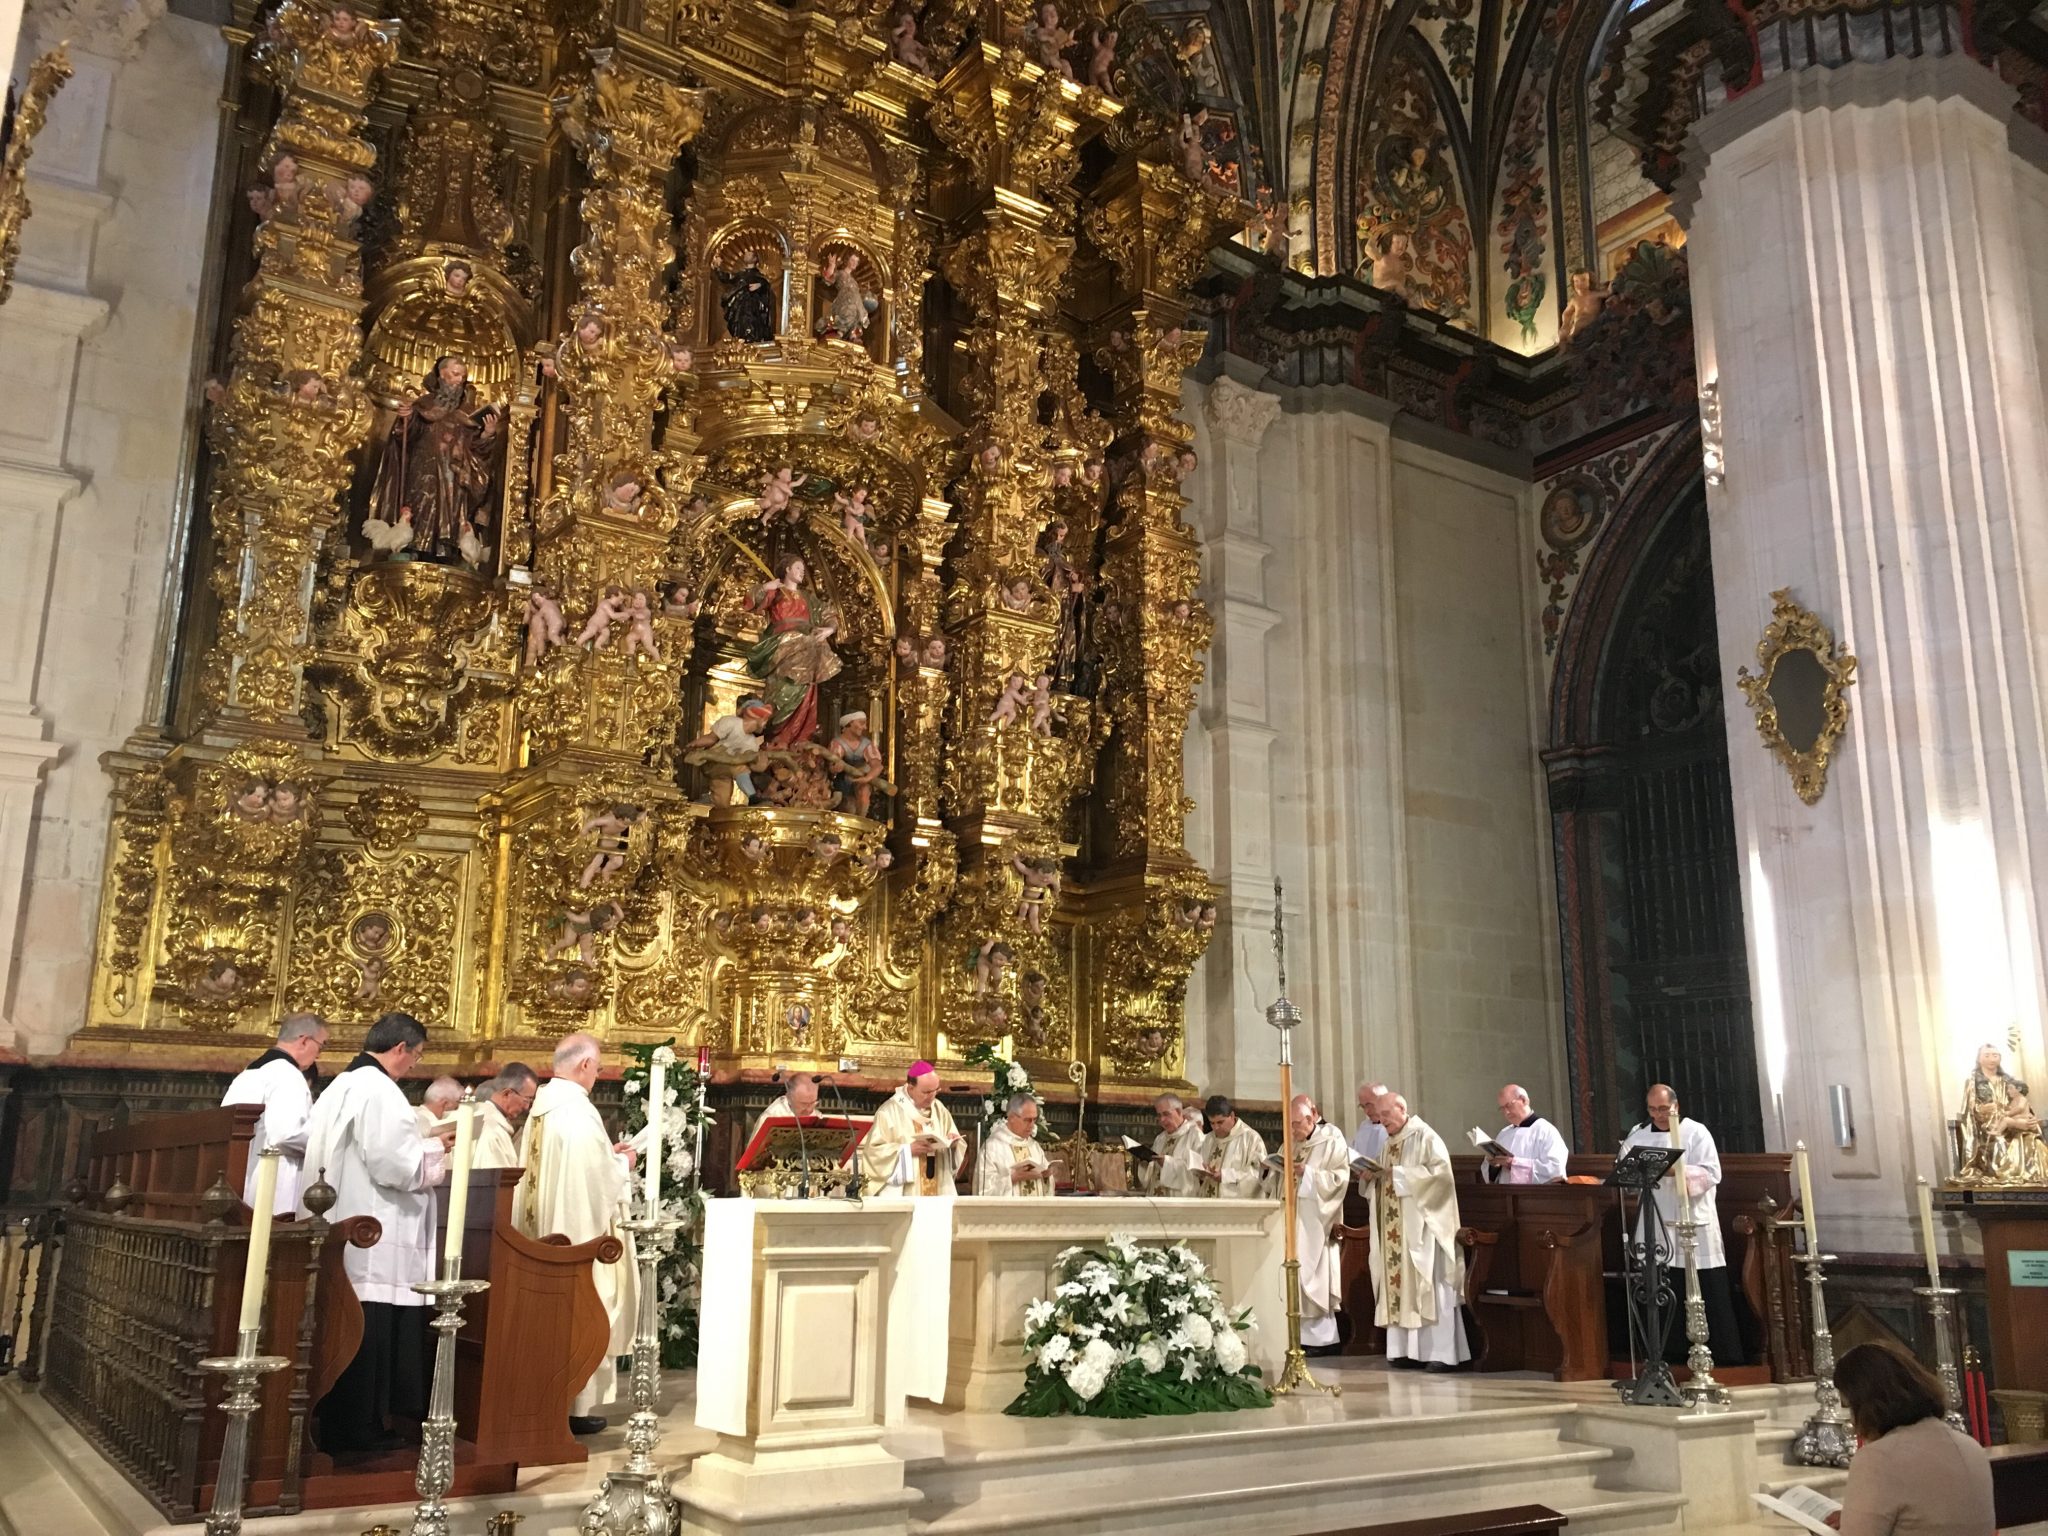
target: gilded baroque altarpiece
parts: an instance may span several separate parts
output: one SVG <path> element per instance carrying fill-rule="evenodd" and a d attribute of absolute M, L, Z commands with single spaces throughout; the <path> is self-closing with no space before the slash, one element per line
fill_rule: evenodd
<path fill-rule="evenodd" d="M 316 0 L 239 13 L 227 98 L 248 148 L 233 230 L 254 252 L 232 301 L 230 362 L 207 389 L 208 620 L 188 647 L 197 700 L 179 730 L 108 756 L 115 803 L 85 1046 L 172 1061 L 254 1041 L 283 1009 L 317 1009 L 344 1028 L 398 1007 L 421 1017 L 444 1061 L 530 1055 L 570 1027 L 619 1043 L 678 1036 L 728 1070 L 853 1057 L 875 1074 L 1007 1037 L 1025 1063 L 1137 1086 L 1181 1079 L 1184 985 L 1215 924 L 1215 888 L 1185 851 L 1182 740 L 1210 635 L 1180 483 L 1193 461 L 1179 387 L 1202 342 L 1183 328 L 1186 290 L 1212 245 L 1248 213 L 1188 148 L 1185 65 L 1141 7 L 881 0 L 686 0 L 597 8 L 532 0 L 407 0 L 389 17 Z"/>

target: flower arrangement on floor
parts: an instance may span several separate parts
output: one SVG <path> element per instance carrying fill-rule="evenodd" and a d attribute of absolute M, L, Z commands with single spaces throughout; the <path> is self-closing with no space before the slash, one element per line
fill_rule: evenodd
<path fill-rule="evenodd" d="M 630 1137 L 645 1128 L 648 1078 L 655 1051 L 666 1051 L 662 1215 L 682 1222 L 676 1241 L 657 1270 L 662 1368 L 681 1369 L 695 1366 L 697 1353 L 703 1196 L 694 1158 L 699 1126 L 711 1123 L 711 1111 L 699 1104 L 699 1080 L 694 1064 L 676 1059 L 672 1041 L 623 1045 L 628 1059 L 622 1086 L 625 1133 Z M 639 1187 L 636 1179 L 634 1194 L 638 1214 Z"/>
<path fill-rule="evenodd" d="M 1254 1324 L 1249 1307 L 1230 1312 L 1200 1259 L 1182 1243 L 1168 1248 L 1141 1245 L 1126 1235 L 1112 1235 L 1105 1249 L 1069 1248 L 1056 1259 L 1054 1296 L 1033 1302 L 1026 1314 L 1026 1386 L 1005 1412 L 1021 1416 L 1049 1416 L 1066 1413 L 1106 1417 L 1133 1417 L 1268 1407 L 1273 1402 L 1258 1367 L 1249 1363 L 1244 1335 Z"/>

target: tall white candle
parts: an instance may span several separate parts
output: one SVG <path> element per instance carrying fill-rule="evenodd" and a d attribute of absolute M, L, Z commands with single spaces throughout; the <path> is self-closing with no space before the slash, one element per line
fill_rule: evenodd
<path fill-rule="evenodd" d="M 665 1105 L 665 1087 L 666 1065 L 665 1052 L 656 1050 L 651 1061 L 648 1083 L 645 1189 L 646 1208 L 649 1219 L 654 1218 L 660 1211 L 660 1178 L 663 1159 L 663 1120 Z"/>
<path fill-rule="evenodd" d="M 242 1293 L 239 1329 L 245 1334 L 260 1329 L 267 1282 L 268 1260 L 280 1154 L 273 1149 L 260 1153 Z"/>
<path fill-rule="evenodd" d="M 1808 1254 L 1817 1256 L 1820 1252 L 1817 1235 L 1817 1222 L 1813 1194 L 1808 1150 L 1803 1140 L 1795 1143 L 1795 1160 Z"/>
<path fill-rule="evenodd" d="M 1926 1177 L 1919 1177 L 1917 1193 L 1921 1228 L 1930 1286 L 1937 1289 L 1941 1287 L 1939 1255 L 1930 1186 Z"/>
<path fill-rule="evenodd" d="M 457 1109 L 456 1132 L 453 1151 L 454 1163 L 450 1179 L 444 1258 L 451 1271 L 458 1276 L 463 1254 L 463 1242 L 474 1148 L 474 1119 L 476 1107 L 473 1090 L 466 1092 Z"/>

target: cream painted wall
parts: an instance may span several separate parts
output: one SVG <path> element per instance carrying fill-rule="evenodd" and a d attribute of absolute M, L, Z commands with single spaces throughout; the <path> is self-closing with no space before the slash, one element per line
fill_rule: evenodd
<path fill-rule="evenodd" d="M 1273 874 L 1285 881 L 1291 994 L 1307 1017 L 1295 1046 L 1298 1073 L 1335 1120 L 1353 1124 L 1352 1088 L 1367 1073 L 1402 1086 L 1416 1111 L 1448 1131 L 1492 1120 L 1501 1075 L 1518 1076 L 1545 1105 L 1564 1081 L 1549 924 L 1553 902 L 1534 742 L 1535 630 L 1528 610 L 1526 481 L 1396 437 L 1384 404 L 1347 389 L 1278 395 L 1247 374 L 1188 387 L 1200 458 L 1190 512 L 1205 544 L 1204 599 L 1216 618 L 1216 640 L 1187 747 L 1191 846 L 1226 888 L 1216 937 L 1190 988 L 1188 1074 L 1202 1089 L 1270 1100 L 1276 1094 L 1275 1041 L 1262 1016 L 1276 989 L 1270 946 Z"/>
<path fill-rule="evenodd" d="M 46 768 L 24 839 L 0 844 L 0 914 L 11 890 L 20 904 L 0 978 L 0 1045 L 28 1054 L 54 1053 L 83 1020 L 108 815 L 108 781 L 97 759 L 126 740 L 148 714 L 158 671 L 157 627 L 172 580 L 173 513 L 190 409 L 188 394 L 225 48 L 217 29 L 174 15 L 111 29 L 119 47 L 106 55 L 78 49 L 79 77 L 59 96 L 32 165 L 32 203 L 16 295 L 0 312 L 0 379 L 9 398 L 38 403 L 34 440 L 0 430 L 0 496 L 10 562 L 27 623 L 0 625 L 0 647 L 31 682 L 25 712 L 54 756 Z M 21 530 L 38 526 L 46 536 L 41 570 L 23 578 Z M 22 485 L 46 483 L 38 506 L 18 492 Z"/>

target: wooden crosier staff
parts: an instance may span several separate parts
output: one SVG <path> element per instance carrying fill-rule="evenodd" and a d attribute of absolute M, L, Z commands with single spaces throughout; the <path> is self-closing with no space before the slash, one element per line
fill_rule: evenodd
<path fill-rule="evenodd" d="M 1319 1383 L 1308 1369 L 1301 1341 L 1298 1236 L 1296 1224 L 1298 1171 L 1295 1162 L 1295 1141 L 1292 1114 L 1291 1032 L 1301 1021 L 1301 1012 L 1286 995 L 1283 885 L 1277 875 L 1274 882 L 1275 909 L 1273 935 L 1280 996 L 1266 1009 L 1266 1019 L 1279 1033 L 1279 1062 L 1283 1124 L 1283 1214 L 1285 1253 L 1283 1268 L 1288 1329 L 1288 1349 L 1282 1373 L 1272 1390 L 1279 1395 L 1305 1388 L 1340 1395 L 1340 1385 Z"/>

